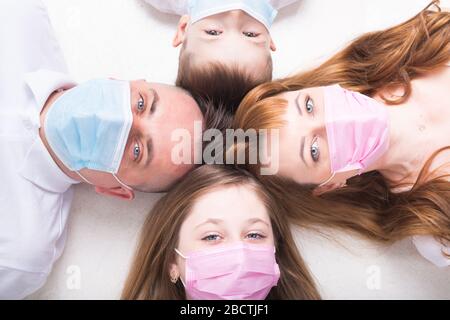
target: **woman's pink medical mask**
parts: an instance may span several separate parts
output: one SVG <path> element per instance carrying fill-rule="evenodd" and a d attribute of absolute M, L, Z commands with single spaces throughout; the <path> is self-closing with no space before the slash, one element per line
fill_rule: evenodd
<path fill-rule="evenodd" d="M 186 266 L 185 271 L 185 282 L 184 284 L 187 296 L 191 299 L 198 300 L 264 300 L 268 295 L 272 287 L 277 285 L 280 275 L 280 270 L 275 258 L 275 250 L 274 246 L 269 246 L 241 243 L 233 245 L 223 246 L 219 248 L 199 250 L 185 256 L 175 248 L 175 250 L 185 261 Z"/>
<path fill-rule="evenodd" d="M 324 87 L 324 98 L 325 120 L 328 142 L 332 175 L 327 181 L 321 184 L 321 187 L 332 180 L 337 173 L 353 171 L 358 169 L 358 174 L 360 174 L 377 160 L 388 150 L 389 144 L 389 137 L 388 114 L 385 106 L 373 99 L 369 97 L 359 93 L 347 90 L 338 85 Z"/>

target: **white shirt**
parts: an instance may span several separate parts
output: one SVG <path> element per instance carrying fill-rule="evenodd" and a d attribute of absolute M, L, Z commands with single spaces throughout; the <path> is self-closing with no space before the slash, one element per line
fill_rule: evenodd
<path fill-rule="evenodd" d="M 158 10 L 165 13 L 179 15 L 183 15 L 188 14 L 188 6 L 189 0 L 143 0 L 148 3 L 154 7 Z M 298 0 L 268 0 L 273 7 L 278 10 L 293 3 L 300 1 Z"/>
<path fill-rule="evenodd" d="M 55 163 L 39 137 L 40 112 L 50 94 L 58 88 L 75 86 L 74 82 L 66 75 L 67 70 L 63 57 L 53 33 L 45 7 L 40 0 L 0 0 L 0 177 L 0 299 L 22 299 L 38 289 L 44 284 L 53 264 L 61 254 L 64 246 L 66 225 L 73 193 L 71 186 L 77 182 L 66 176 Z"/>

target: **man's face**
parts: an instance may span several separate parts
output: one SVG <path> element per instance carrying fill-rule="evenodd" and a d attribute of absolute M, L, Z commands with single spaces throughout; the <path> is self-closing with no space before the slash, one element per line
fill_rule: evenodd
<path fill-rule="evenodd" d="M 181 141 L 172 141 L 172 133 L 178 129 L 188 130 L 190 137 L 189 146 L 193 157 L 195 144 L 199 142 L 202 137 L 196 137 L 194 133 L 195 122 L 203 122 L 203 116 L 195 100 L 183 90 L 172 86 L 147 82 L 143 80 L 130 82 L 131 94 L 131 106 L 133 117 L 133 121 L 119 170 L 116 176 L 125 184 L 135 190 L 154 192 L 164 191 L 188 172 L 195 167 L 193 158 L 190 164 L 177 164 L 172 161 L 172 149 Z M 115 195 L 124 198 L 129 198 L 122 186 L 108 173 L 84 169 L 79 171 L 97 186 L 96 191 L 103 194 Z"/>
<path fill-rule="evenodd" d="M 193 159 L 191 165 L 176 165 L 171 158 L 172 150 L 178 142 L 172 140 L 172 133 L 178 129 L 186 129 L 192 138 L 190 142 L 191 148 L 195 146 L 194 135 L 194 122 L 203 120 L 202 114 L 194 99 L 181 89 L 166 85 L 151 83 L 142 80 L 131 82 L 131 105 L 133 116 L 133 124 L 127 142 L 118 175 L 122 178 L 124 183 L 131 186 L 139 186 L 145 189 L 149 188 L 154 191 L 164 190 L 173 183 L 193 168 Z"/>

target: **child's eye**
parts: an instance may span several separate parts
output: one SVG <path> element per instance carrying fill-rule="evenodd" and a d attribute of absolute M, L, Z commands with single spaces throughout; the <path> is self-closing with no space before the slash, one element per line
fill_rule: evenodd
<path fill-rule="evenodd" d="M 251 37 L 252 38 L 257 37 L 260 35 L 254 32 L 243 32 L 243 34 L 247 37 Z"/>
<path fill-rule="evenodd" d="M 141 95 L 139 101 L 138 99 L 137 107 L 138 111 L 142 112 L 143 111 L 144 111 L 145 102 L 142 96 Z"/>
<path fill-rule="evenodd" d="M 259 240 L 265 238 L 265 236 L 261 235 L 262 234 L 256 232 L 252 232 L 247 235 L 247 238 L 253 240 Z"/>
<path fill-rule="evenodd" d="M 312 113 L 314 110 L 314 102 L 311 98 L 307 98 L 306 103 L 306 110 L 308 113 Z"/>
<path fill-rule="evenodd" d="M 221 31 L 213 30 L 205 30 L 205 33 L 212 36 L 218 36 L 223 33 Z"/>
<path fill-rule="evenodd" d="M 201 239 L 205 241 L 211 241 L 209 242 L 216 241 L 220 240 L 220 236 L 216 234 L 211 234 Z"/>

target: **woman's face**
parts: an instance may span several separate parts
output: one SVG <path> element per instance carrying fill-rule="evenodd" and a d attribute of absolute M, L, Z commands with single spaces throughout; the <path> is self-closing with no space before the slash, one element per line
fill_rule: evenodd
<path fill-rule="evenodd" d="M 194 205 L 181 227 L 179 235 L 179 241 L 177 249 L 184 255 L 188 255 L 194 251 L 213 248 L 226 245 L 235 244 L 239 242 L 266 245 L 274 245 L 274 237 L 270 217 L 264 204 L 252 187 L 247 185 L 235 186 L 219 188 L 215 189 L 199 198 Z M 185 260 L 177 255 L 176 265 L 172 265 L 171 274 L 175 270 L 184 282 L 185 278 Z"/>
<path fill-rule="evenodd" d="M 305 184 L 318 185 L 326 181 L 331 175 L 327 136 L 325 124 L 324 103 L 324 96 L 322 87 L 293 91 L 282 93 L 278 97 L 288 100 L 288 105 L 283 119 L 286 124 L 280 129 L 279 150 L 279 175 L 290 178 L 300 184 Z"/>

